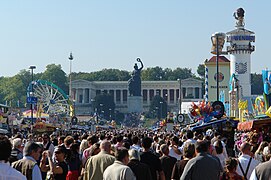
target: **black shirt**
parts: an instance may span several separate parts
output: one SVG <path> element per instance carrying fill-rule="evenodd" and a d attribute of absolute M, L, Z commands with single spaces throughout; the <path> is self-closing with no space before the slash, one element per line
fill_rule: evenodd
<path fill-rule="evenodd" d="M 57 163 L 56 166 L 60 166 L 62 168 L 63 172 L 62 174 L 55 174 L 54 176 L 55 180 L 66 180 L 66 178 L 68 171 L 68 165 L 64 162 L 59 162 L 61 163 Z"/>
<path fill-rule="evenodd" d="M 135 175 L 137 180 L 148 180 L 152 179 L 151 176 L 151 172 L 149 166 L 143 163 L 139 162 L 139 160 L 133 159 L 126 165 L 130 167 Z"/>
<path fill-rule="evenodd" d="M 150 167 L 152 178 L 153 180 L 157 180 L 157 175 L 156 173 L 157 171 L 160 172 L 162 171 L 162 168 L 160 160 L 158 157 L 150 152 L 143 152 L 140 157 L 141 159 L 140 163 L 141 162 L 146 164 Z"/>
<path fill-rule="evenodd" d="M 189 160 L 188 159 L 184 159 L 186 160 L 177 161 L 175 165 L 174 166 L 172 173 L 172 179 L 174 179 L 179 180 L 183 172 L 186 165 Z"/>
<path fill-rule="evenodd" d="M 172 171 L 175 164 L 177 160 L 176 158 L 169 156 L 162 156 L 161 158 L 160 156 L 160 160 L 161 162 L 162 168 L 164 172 L 166 180 L 171 180 Z"/>

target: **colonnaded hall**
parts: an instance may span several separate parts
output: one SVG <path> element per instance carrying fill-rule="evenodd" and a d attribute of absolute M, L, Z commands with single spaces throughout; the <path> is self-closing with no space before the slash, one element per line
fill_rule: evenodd
<path fill-rule="evenodd" d="M 181 102 L 195 102 L 203 100 L 203 82 L 194 78 L 190 78 L 179 81 L 142 81 L 142 93 L 143 101 L 143 110 L 148 112 L 148 109 L 154 96 L 159 95 L 164 98 L 168 105 L 169 110 L 173 112 L 178 112 L 179 106 L 179 98 L 182 93 Z M 108 93 L 112 95 L 116 106 L 116 110 L 125 113 L 127 112 L 127 101 L 129 94 L 128 89 L 128 85 L 127 81 L 97 81 L 77 80 L 73 80 L 72 83 L 72 97 L 74 97 L 74 101 L 77 115 L 85 115 L 89 114 L 94 111 L 91 105 L 96 95 L 103 93 Z M 180 94 L 180 90 L 182 90 Z"/>

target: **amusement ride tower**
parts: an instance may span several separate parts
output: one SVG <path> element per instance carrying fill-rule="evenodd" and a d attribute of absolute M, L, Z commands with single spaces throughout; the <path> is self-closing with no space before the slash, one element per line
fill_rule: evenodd
<path fill-rule="evenodd" d="M 255 39 L 254 32 L 248 30 L 243 27 L 245 26 L 244 19 L 244 15 L 245 11 L 241 8 L 239 8 L 234 14 L 234 16 L 236 20 L 236 29 L 227 33 L 227 41 L 230 44 L 227 48 L 227 52 L 229 53 L 230 57 L 230 73 L 232 78 L 233 76 L 238 79 L 239 89 L 241 97 L 239 98 L 246 97 L 250 97 L 251 95 L 251 54 L 255 49 L 255 45 L 254 47 L 251 43 L 255 42 Z"/>

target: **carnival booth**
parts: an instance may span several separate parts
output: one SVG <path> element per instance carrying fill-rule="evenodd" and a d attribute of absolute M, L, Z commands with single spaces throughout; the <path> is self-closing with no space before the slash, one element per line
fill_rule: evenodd
<path fill-rule="evenodd" d="M 56 131 L 56 127 L 51 124 L 50 124 L 43 122 L 38 122 L 34 124 L 33 128 L 33 132 L 36 133 L 42 133 L 46 132 L 50 133 Z"/>
<path fill-rule="evenodd" d="M 43 113 L 36 110 L 33 110 L 33 118 L 35 123 L 37 119 L 40 119 L 40 121 L 43 120 L 45 120 L 49 118 L 49 114 Z M 26 110 L 28 111 L 24 111 L 22 114 L 23 118 L 26 120 L 31 120 L 31 110 Z"/>
<path fill-rule="evenodd" d="M 270 132 L 271 126 L 271 118 L 268 118 L 264 119 L 259 119 L 245 122 L 239 123 L 237 129 L 240 131 L 249 131 L 256 130 L 256 132 L 262 132 L 260 131 Z"/>

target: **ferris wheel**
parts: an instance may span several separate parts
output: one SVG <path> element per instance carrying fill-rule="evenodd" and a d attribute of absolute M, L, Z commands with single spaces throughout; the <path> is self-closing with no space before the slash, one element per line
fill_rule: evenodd
<path fill-rule="evenodd" d="M 37 98 L 37 111 L 42 111 L 42 113 L 45 113 L 51 115 L 69 115 L 72 110 L 72 105 L 68 97 L 63 90 L 56 85 L 50 82 L 43 80 L 37 80 L 35 81 L 30 83 L 27 89 L 27 95 L 28 97 L 32 96 Z M 32 89 L 32 85 L 33 87 L 33 92 Z M 32 95 L 31 91 L 32 92 L 34 93 Z"/>

